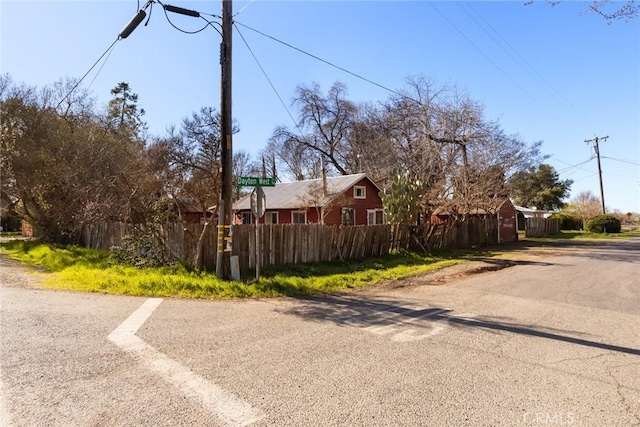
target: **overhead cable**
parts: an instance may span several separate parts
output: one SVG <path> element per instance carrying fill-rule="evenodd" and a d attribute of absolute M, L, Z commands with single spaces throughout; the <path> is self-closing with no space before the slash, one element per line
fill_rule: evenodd
<path fill-rule="evenodd" d="M 258 30 L 235 20 L 235 24 L 246 28 L 286 46 L 337 69 L 338 69 L 357 78 L 374 85 L 387 91 L 407 99 L 409 99 L 419 104 L 419 102 L 409 97 L 408 96 L 390 88 L 346 69 L 333 63 L 301 49 Z"/>
<path fill-rule="evenodd" d="M 302 135 L 303 133 L 297 121 L 296 121 L 280 95 L 271 80 L 262 66 L 251 48 L 243 35 L 236 24 L 235 27 L 238 33 L 251 54 L 267 80 L 272 89 L 275 93 L 280 102 L 288 114 L 292 121 L 298 129 Z"/>

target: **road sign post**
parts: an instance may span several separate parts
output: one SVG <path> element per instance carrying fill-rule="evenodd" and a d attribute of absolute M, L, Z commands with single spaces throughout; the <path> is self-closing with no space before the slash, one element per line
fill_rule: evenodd
<path fill-rule="evenodd" d="M 259 219 L 264 215 L 266 208 L 266 197 L 264 192 L 260 186 L 255 187 L 250 196 L 251 211 L 255 219 L 255 235 L 256 255 L 255 259 L 256 263 L 256 280 L 259 280 L 260 270 L 261 248 L 259 236 Z"/>
<path fill-rule="evenodd" d="M 264 215 L 266 208 L 266 197 L 261 187 L 275 187 L 275 178 L 263 177 L 238 177 L 237 182 L 238 186 L 255 187 L 250 196 L 250 201 L 251 211 L 255 219 L 256 230 L 255 234 L 256 240 L 256 259 L 256 280 L 259 280 L 260 270 L 260 264 L 261 250 L 259 238 L 259 219 Z"/>

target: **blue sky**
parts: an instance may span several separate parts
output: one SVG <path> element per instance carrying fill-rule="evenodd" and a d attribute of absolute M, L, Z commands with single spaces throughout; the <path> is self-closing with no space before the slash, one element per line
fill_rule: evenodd
<path fill-rule="evenodd" d="M 407 76 L 423 74 L 441 85 L 456 85 L 485 106 L 487 119 L 498 119 L 507 133 L 516 133 L 529 142 L 544 140 L 542 149 L 563 179 L 573 179 L 572 196 L 588 190 L 599 196 L 597 168 L 591 149 L 584 141 L 597 135 L 610 137 L 600 145 L 606 205 L 611 209 L 640 212 L 640 21 L 607 23 L 594 13 L 584 13 L 587 3 L 566 1 L 553 8 L 543 1 L 526 6 L 524 1 L 470 2 L 376 1 L 257 1 L 234 1 L 235 21 L 261 31 L 393 90 L 404 88 Z M 191 36 L 172 29 L 159 5 L 154 6 L 148 26 L 140 25 L 131 36 L 116 43 L 109 55 L 88 76 L 82 86 L 88 87 L 102 104 L 108 103 L 110 89 L 123 80 L 137 93 L 151 132 L 160 136 L 171 125 L 204 106 L 219 108 L 219 34 L 211 28 Z M 41 2 L 0 0 L 0 70 L 20 82 L 42 87 L 64 77 L 81 77 L 116 38 L 137 10 L 138 1 L 53 1 Z M 294 124 L 236 30 L 233 41 L 233 114 L 241 129 L 234 137 L 234 149 L 256 154 L 264 146 L 276 126 Z M 240 31 L 288 108 L 297 86 L 317 82 L 326 90 L 337 80 L 347 84 L 350 99 L 356 102 L 384 101 L 389 92 L 300 53 L 241 26 Z M 221 13 L 221 1 L 168 1 L 164 2 L 216 15 Z M 205 21 L 172 14 L 171 21 L 184 30 L 198 30 Z"/>

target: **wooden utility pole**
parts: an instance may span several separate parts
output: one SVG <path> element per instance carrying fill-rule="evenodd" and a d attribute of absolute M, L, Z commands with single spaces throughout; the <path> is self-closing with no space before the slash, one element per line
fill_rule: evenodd
<path fill-rule="evenodd" d="M 218 223 L 217 244 L 216 272 L 217 278 L 231 279 L 231 271 L 230 262 L 232 239 L 231 231 L 232 223 L 232 202 L 233 198 L 232 173 L 232 0 L 222 0 L 222 38 L 220 50 L 221 74 L 221 155 L 222 181 Z"/>
<path fill-rule="evenodd" d="M 596 155 L 597 159 L 597 163 L 599 178 L 600 191 L 602 207 L 602 215 L 606 214 L 605 202 L 604 195 L 602 175 L 599 148 L 599 140 L 608 140 L 609 136 L 602 137 L 594 136 L 594 138 L 592 139 L 585 140 L 586 143 L 593 143 L 594 151 Z"/>

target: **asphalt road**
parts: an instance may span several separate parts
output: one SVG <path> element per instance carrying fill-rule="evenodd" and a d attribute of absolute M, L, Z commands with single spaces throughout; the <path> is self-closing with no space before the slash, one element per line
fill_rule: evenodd
<path fill-rule="evenodd" d="M 563 245 L 544 255 L 520 256 L 514 267 L 441 282 L 417 279 L 356 293 L 304 299 L 273 299 L 242 301 L 198 301 L 136 298 L 48 291 L 27 286 L 2 263 L 0 295 L 0 426 L 23 426 L 587 426 L 640 426 L 640 239 L 626 241 Z"/>

